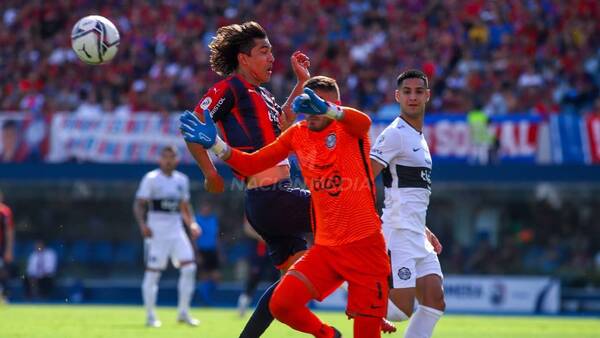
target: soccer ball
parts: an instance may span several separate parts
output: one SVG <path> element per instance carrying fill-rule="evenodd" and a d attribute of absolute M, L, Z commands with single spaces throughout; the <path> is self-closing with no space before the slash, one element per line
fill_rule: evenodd
<path fill-rule="evenodd" d="M 96 15 L 90 15 L 81 19 L 74 25 L 71 36 L 71 42 L 72 48 L 80 60 L 88 64 L 97 65 L 106 63 L 113 59 L 117 52 L 120 39 L 119 32 L 113 23 L 105 17 Z"/>

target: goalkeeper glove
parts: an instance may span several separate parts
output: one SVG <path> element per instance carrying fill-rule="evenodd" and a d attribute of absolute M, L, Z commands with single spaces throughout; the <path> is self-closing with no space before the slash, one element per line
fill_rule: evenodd
<path fill-rule="evenodd" d="M 314 91 L 309 88 L 304 88 L 304 93 L 295 98 L 292 104 L 292 110 L 296 113 L 302 113 L 312 115 L 325 115 L 331 118 L 338 120 L 343 117 L 343 110 L 339 106 L 326 101 L 315 94 Z"/>
<path fill-rule="evenodd" d="M 199 144 L 215 153 L 219 158 L 223 158 L 229 151 L 229 147 L 217 134 L 216 128 L 208 110 L 204 110 L 204 123 L 192 112 L 186 110 L 179 118 L 181 124 L 180 129 L 186 142 Z"/>

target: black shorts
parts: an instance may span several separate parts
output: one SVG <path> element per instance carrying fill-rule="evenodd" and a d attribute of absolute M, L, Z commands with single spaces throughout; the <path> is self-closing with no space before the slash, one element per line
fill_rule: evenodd
<path fill-rule="evenodd" d="M 206 250 L 198 249 L 199 259 L 199 265 L 200 271 L 213 271 L 218 270 L 220 266 L 217 251 L 215 250 Z"/>
<path fill-rule="evenodd" d="M 310 211 L 310 191 L 292 187 L 290 180 L 284 180 L 272 185 L 246 190 L 246 200 L 245 209 L 247 218 L 250 224 L 265 241 L 267 245 L 268 254 L 272 262 L 276 266 L 283 264 L 289 257 L 296 253 L 307 249 L 306 234 L 311 232 Z"/>

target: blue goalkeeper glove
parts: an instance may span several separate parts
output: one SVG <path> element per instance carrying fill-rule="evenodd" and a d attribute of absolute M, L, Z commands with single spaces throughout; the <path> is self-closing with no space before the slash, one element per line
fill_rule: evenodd
<path fill-rule="evenodd" d="M 308 88 L 304 88 L 304 93 L 295 98 L 292 104 L 292 110 L 296 113 L 302 113 L 312 115 L 325 115 L 334 119 L 340 119 L 343 115 L 343 110 L 338 106 L 324 100 L 314 93 L 312 89 Z"/>
<path fill-rule="evenodd" d="M 213 151 L 217 156 L 221 158 L 228 152 L 229 148 L 225 142 L 221 140 L 217 134 L 217 130 L 208 110 L 204 110 L 204 118 L 205 122 L 202 122 L 193 112 L 185 111 L 179 118 L 181 124 L 180 129 L 186 142 L 200 144 L 206 149 Z"/>
<path fill-rule="evenodd" d="M 204 110 L 204 114 L 205 122 L 202 122 L 193 112 L 185 111 L 180 117 L 180 129 L 186 142 L 201 144 L 204 148 L 208 149 L 214 145 L 216 141 L 216 128 L 208 110 Z"/>

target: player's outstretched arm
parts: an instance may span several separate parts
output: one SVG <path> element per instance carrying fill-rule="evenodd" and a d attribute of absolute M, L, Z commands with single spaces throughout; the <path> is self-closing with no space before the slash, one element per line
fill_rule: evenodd
<path fill-rule="evenodd" d="M 243 175 L 250 176 L 272 167 L 286 158 L 291 150 L 288 140 L 290 136 L 288 131 L 284 132 L 277 140 L 257 151 L 249 154 L 239 151 L 228 146 L 217 134 L 215 125 L 210 116 L 210 112 L 206 109 L 204 113 L 205 118 L 205 122 L 200 121 L 196 115 L 188 111 L 184 112 L 180 118 L 181 123 L 180 128 L 186 142 L 195 143 L 199 144 L 213 152 L 217 156 L 228 163 L 232 167 Z"/>
<path fill-rule="evenodd" d="M 283 113 L 281 120 L 282 130 L 285 130 L 291 126 L 296 120 L 296 114 L 292 108 L 292 103 L 293 99 L 302 93 L 303 85 L 310 77 L 309 66 L 310 68 L 310 59 L 303 53 L 299 51 L 295 51 L 290 58 L 293 71 L 296 76 L 297 81 L 288 98 L 282 107 Z"/>
<path fill-rule="evenodd" d="M 297 113 L 303 113 L 313 115 L 325 115 L 333 119 L 338 120 L 349 133 L 356 137 L 363 137 L 369 130 L 371 123 L 370 118 L 365 114 L 353 108 L 347 107 L 342 107 L 324 100 L 314 93 L 314 91 L 309 88 L 304 88 L 304 93 L 296 97 L 292 105 L 293 110 Z"/>
<path fill-rule="evenodd" d="M 222 193 L 224 190 L 224 180 L 219 174 L 208 154 L 206 150 L 201 146 L 194 143 L 190 143 L 186 142 L 186 146 L 194 159 L 201 170 L 205 178 L 204 185 L 205 190 L 211 193 Z"/>
<path fill-rule="evenodd" d="M 348 132 L 352 135 L 356 137 L 362 137 L 366 135 L 369 131 L 371 124 L 371 120 L 368 115 L 356 109 L 349 107 L 343 107 L 344 115 L 340 122 Z"/>

